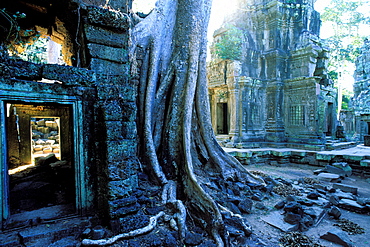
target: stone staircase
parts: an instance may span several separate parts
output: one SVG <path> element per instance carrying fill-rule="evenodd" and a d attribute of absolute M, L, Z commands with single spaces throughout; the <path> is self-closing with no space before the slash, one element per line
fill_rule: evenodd
<path fill-rule="evenodd" d="M 355 142 L 341 141 L 328 136 L 327 138 L 326 136 L 325 150 L 336 150 L 345 149 L 353 147 L 354 147 L 358 144 Z"/>

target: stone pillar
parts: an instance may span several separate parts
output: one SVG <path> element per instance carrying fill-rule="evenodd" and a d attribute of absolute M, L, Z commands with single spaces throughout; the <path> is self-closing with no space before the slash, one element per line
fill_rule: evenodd
<path fill-rule="evenodd" d="M 91 58 L 90 68 L 97 73 L 97 82 L 95 86 L 97 91 L 96 113 L 97 124 L 96 128 L 98 153 L 98 163 L 99 189 L 99 208 L 102 214 L 106 215 L 114 226 L 127 214 L 134 213 L 139 210 L 136 200 L 132 195 L 138 184 L 138 174 L 139 163 L 137 155 L 137 148 L 138 142 L 136 121 L 137 109 L 136 103 L 138 82 L 133 79 L 129 80 L 128 39 L 128 20 L 124 14 L 102 8 L 88 7 L 88 18 L 90 22 L 85 25 L 87 44 Z M 118 1 L 117 4 L 121 4 L 126 1 Z M 128 201 L 126 204 L 121 201 Z"/>
<path fill-rule="evenodd" d="M 211 117 L 213 132 L 214 130 L 215 135 L 217 135 L 217 129 L 216 112 L 216 101 L 215 92 L 212 88 L 211 90 L 209 90 L 210 108 Z"/>
<path fill-rule="evenodd" d="M 271 83 L 267 87 L 267 113 L 266 136 L 266 140 L 272 142 L 285 142 L 285 131 L 283 119 L 283 90 L 284 86 L 282 81 L 269 82 Z"/>
<path fill-rule="evenodd" d="M 228 83 L 229 91 L 229 100 L 228 100 L 230 112 L 230 118 L 229 135 L 231 138 L 231 142 L 235 143 L 239 142 L 239 121 L 240 111 L 239 107 L 240 101 L 239 97 L 240 91 L 236 84 L 237 83 Z"/>

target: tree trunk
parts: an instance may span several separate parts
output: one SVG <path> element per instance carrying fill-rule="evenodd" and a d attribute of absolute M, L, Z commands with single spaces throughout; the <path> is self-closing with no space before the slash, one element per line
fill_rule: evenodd
<path fill-rule="evenodd" d="M 233 181 L 263 183 L 263 181 L 249 174 L 237 160 L 225 153 L 216 141 L 211 125 L 206 74 L 207 28 L 212 0 L 159 0 L 154 11 L 132 28 L 132 50 L 130 51 L 134 73 L 140 73 L 139 98 L 139 117 L 138 130 L 141 134 L 140 153 L 145 168 L 149 170 L 158 183 L 163 186 L 163 202 L 175 205 L 179 211 L 177 221 L 181 236 L 185 237 L 186 227 L 186 213 L 190 214 L 203 228 L 207 230 L 219 246 L 225 246 L 229 245 L 228 235 L 219 206 L 212 197 L 217 193 L 227 193 L 221 189 L 211 189 L 207 186 L 213 178 L 228 181 Z M 138 55 L 144 53 L 142 65 L 138 63 Z"/>

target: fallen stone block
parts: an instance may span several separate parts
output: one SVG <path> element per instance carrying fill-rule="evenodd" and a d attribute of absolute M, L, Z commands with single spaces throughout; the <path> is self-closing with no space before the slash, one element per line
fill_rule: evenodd
<path fill-rule="evenodd" d="M 341 199 L 339 202 L 338 206 L 345 209 L 356 212 L 363 212 L 365 209 L 365 207 L 360 205 L 356 201 L 348 199 Z"/>
<path fill-rule="evenodd" d="M 269 214 L 269 215 L 262 218 L 262 220 L 268 224 L 281 230 L 284 232 L 298 231 L 297 230 L 299 229 L 299 224 L 293 225 L 285 222 L 284 220 L 284 216 L 279 213 L 281 212 L 277 211 L 274 211 Z"/>
<path fill-rule="evenodd" d="M 358 188 L 353 186 L 343 184 L 339 183 L 334 183 L 333 186 L 333 188 L 339 189 L 343 191 L 344 192 L 349 192 L 355 195 L 357 195 L 358 191 Z"/>
<path fill-rule="evenodd" d="M 341 212 L 339 208 L 335 206 L 333 206 L 329 209 L 328 214 L 328 215 L 333 217 L 335 219 L 339 219 L 341 215 Z"/>
<path fill-rule="evenodd" d="M 317 192 L 313 191 L 314 192 L 311 192 L 307 194 L 307 198 L 310 199 L 317 200 L 319 197 L 320 196 Z"/>
<path fill-rule="evenodd" d="M 344 172 L 345 176 L 351 176 L 352 174 L 352 169 L 351 167 L 348 163 L 344 162 L 339 162 L 337 163 L 333 163 L 332 166 L 336 168 L 340 169 Z"/>
<path fill-rule="evenodd" d="M 253 201 L 251 199 L 247 198 L 243 200 L 239 203 L 238 208 L 239 208 L 241 212 L 250 214 L 252 211 Z"/>
<path fill-rule="evenodd" d="M 284 221 L 293 225 L 298 224 L 299 224 L 302 218 L 300 215 L 293 213 L 290 212 L 286 213 L 284 217 Z"/>
<path fill-rule="evenodd" d="M 349 199 L 354 200 L 355 198 L 353 194 L 347 192 L 343 192 L 340 190 L 338 190 L 334 193 L 332 194 L 336 196 L 340 199 Z"/>
<path fill-rule="evenodd" d="M 304 208 L 303 212 L 305 212 L 303 213 L 310 216 L 314 219 L 315 219 L 319 218 L 322 214 L 324 210 L 320 207 L 315 206 L 313 207 L 308 207 Z"/>
<path fill-rule="evenodd" d="M 326 166 L 323 170 L 322 172 L 336 174 L 343 178 L 347 176 L 348 172 L 347 172 L 340 168 L 333 166 L 330 165 L 326 165 Z"/>
<path fill-rule="evenodd" d="M 352 247 L 353 245 L 350 240 L 348 236 L 344 231 L 337 229 L 331 229 L 325 234 L 320 237 L 321 238 L 329 241 L 335 243 L 339 244 L 345 247 Z"/>
<path fill-rule="evenodd" d="M 341 177 L 337 174 L 327 173 L 321 173 L 317 175 L 319 179 L 324 181 L 331 182 L 338 182 L 340 178 Z"/>

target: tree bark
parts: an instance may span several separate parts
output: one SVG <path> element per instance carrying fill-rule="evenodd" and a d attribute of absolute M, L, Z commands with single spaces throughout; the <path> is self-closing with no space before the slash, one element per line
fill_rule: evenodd
<path fill-rule="evenodd" d="M 133 27 L 132 32 L 132 47 L 130 52 L 133 65 L 137 64 L 137 54 L 143 50 L 145 54 L 141 68 L 133 66 L 133 71 L 140 71 L 139 100 L 139 131 L 142 135 L 140 146 L 143 164 L 151 173 L 157 182 L 164 187 L 163 197 L 164 203 L 170 203 L 177 202 L 179 211 L 178 222 L 180 234 L 183 238 L 186 230 L 186 212 L 196 219 L 199 225 L 206 229 L 216 242 L 218 246 L 229 246 L 228 234 L 219 208 L 210 194 L 206 184 L 211 176 L 223 178 L 224 180 L 263 183 L 263 181 L 249 174 L 237 160 L 226 153 L 218 144 L 214 135 L 211 124 L 206 76 L 207 30 L 212 0 L 159 0 L 151 14 Z M 226 193 L 224 190 L 217 193 Z"/>

